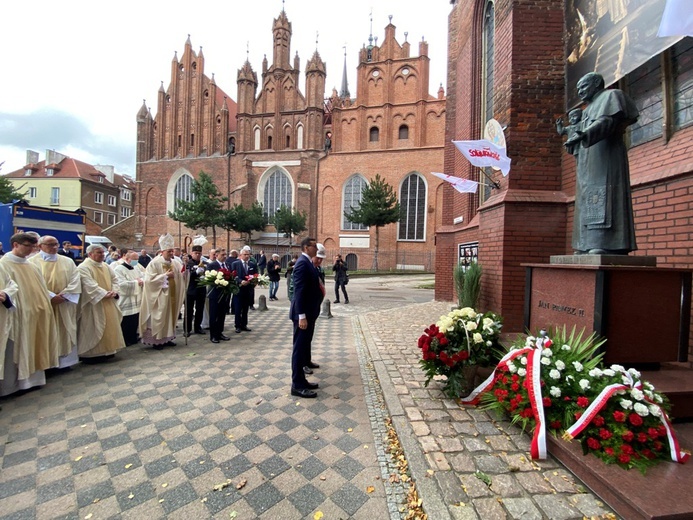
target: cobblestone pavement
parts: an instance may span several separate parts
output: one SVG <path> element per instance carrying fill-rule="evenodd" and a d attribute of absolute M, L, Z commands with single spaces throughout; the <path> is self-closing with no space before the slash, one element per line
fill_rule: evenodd
<path fill-rule="evenodd" d="M 382 385 L 388 408 L 405 451 L 424 506 L 431 520 L 453 519 L 576 519 L 607 514 L 611 511 L 592 494 L 568 471 L 554 459 L 534 462 L 529 459 L 529 437 L 507 421 L 481 410 L 461 407 L 453 400 L 445 398 L 435 382 L 424 388 L 425 378 L 418 364 L 420 356 L 416 341 L 425 328 L 451 309 L 451 303 L 428 302 L 395 309 L 370 312 L 357 318 L 366 334 L 366 340 L 376 372 Z M 479 477 L 482 473 L 490 479 L 490 486 Z"/>
<path fill-rule="evenodd" d="M 492 422 L 485 413 L 462 410 L 432 387 L 423 390 L 415 343 L 421 330 L 450 306 L 431 302 L 432 291 L 418 287 L 433 277 L 354 279 L 348 286 L 351 304 L 332 306 L 333 319 L 319 319 L 314 342 L 314 359 L 322 365 L 311 379 L 320 383 L 319 399 L 303 400 L 289 396 L 291 332 L 284 287 L 269 310 L 250 314 L 251 333 L 233 334 L 230 342 L 213 345 L 203 336 L 192 336 L 186 347 L 181 337 L 177 347 L 158 351 L 136 345 L 119 353 L 114 361 L 100 365 L 82 365 L 49 377 L 46 387 L 0 400 L 0 519 L 204 518 L 310 519 L 319 511 L 325 519 L 399 519 L 406 490 L 387 478 L 395 469 L 385 450 L 385 419 L 391 414 L 431 520 L 450 518 L 570 518 L 605 512 L 591 495 L 576 492 L 579 484 L 553 461 L 534 465 L 525 459 L 528 440 L 503 423 Z M 473 475 L 477 468 L 492 476 L 490 489 Z"/>

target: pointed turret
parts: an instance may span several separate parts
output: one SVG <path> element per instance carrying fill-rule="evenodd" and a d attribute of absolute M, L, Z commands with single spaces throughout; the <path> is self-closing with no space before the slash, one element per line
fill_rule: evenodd
<path fill-rule="evenodd" d="M 284 10 L 282 10 L 278 18 L 274 20 L 273 25 L 274 47 L 272 67 L 288 70 L 290 66 L 290 47 L 292 31 L 292 25 L 289 21 Z"/>
<path fill-rule="evenodd" d="M 148 112 L 145 99 L 143 99 L 143 103 L 137 114 L 137 123 L 146 121 L 148 114 Z"/>
<path fill-rule="evenodd" d="M 344 47 L 344 58 L 343 73 L 342 84 L 340 92 L 340 98 L 345 99 L 351 96 L 348 88 L 347 71 L 347 58 L 346 47 Z"/>

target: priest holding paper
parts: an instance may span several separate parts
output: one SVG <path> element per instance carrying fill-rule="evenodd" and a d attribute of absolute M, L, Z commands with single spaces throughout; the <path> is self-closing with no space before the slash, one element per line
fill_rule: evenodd
<path fill-rule="evenodd" d="M 114 273 L 104 261 L 106 252 L 103 246 L 96 244 L 91 244 L 87 249 L 88 258 L 83 261 L 78 267 L 82 282 L 82 295 L 80 299 L 80 315 L 78 321 L 78 350 L 81 361 L 93 363 L 106 360 L 113 357 L 117 351 L 125 346 L 120 324 L 122 318 L 122 314 L 117 304 L 119 296 L 119 286 Z"/>
<path fill-rule="evenodd" d="M 80 295 L 82 291 L 80 274 L 73 260 L 67 256 L 58 255 L 60 244 L 54 236 L 45 235 L 39 239 L 40 253 L 32 257 L 29 261 L 38 267 L 46 283 L 51 301 L 58 336 L 57 345 L 60 358 L 58 368 L 67 368 L 79 362 L 77 350 L 77 314 Z"/>
<path fill-rule="evenodd" d="M 145 277 L 143 298 L 140 316 L 140 333 L 142 337 L 142 343 L 152 345 L 155 349 L 160 350 L 167 346 L 175 346 L 176 328 L 178 317 L 186 295 L 188 273 L 180 261 L 174 259 L 174 238 L 168 233 L 159 237 L 159 244 L 161 252 L 147 267 Z"/>

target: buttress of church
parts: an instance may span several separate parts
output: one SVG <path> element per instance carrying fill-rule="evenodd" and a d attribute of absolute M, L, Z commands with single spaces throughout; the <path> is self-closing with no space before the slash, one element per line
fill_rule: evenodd
<path fill-rule="evenodd" d="M 375 230 L 349 222 L 342 213 L 359 203 L 361 190 L 377 173 L 393 186 L 403 203 L 402 222 L 381 228 L 379 249 L 392 257 L 382 260 L 391 267 L 411 261 L 419 253 L 416 266 L 430 268 L 436 222 L 434 210 L 441 183 L 429 172 L 442 171 L 445 101 L 441 87 L 436 98 L 428 94 L 429 63 L 427 43 L 419 42 L 419 57 L 410 57 L 410 43 L 397 41 L 393 23 L 388 24 L 382 44 L 372 37 L 359 53 L 355 98 L 349 94 L 345 59 L 341 92 L 325 99 L 326 66 L 316 49 L 302 71 L 299 55 L 291 50 L 292 26 L 284 10 L 272 22 L 272 48 L 271 63 L 265 55 L 259 75 L 247 59 L 238 70 L 236 102 L 205 72 L 202 48 L 196 54 L 188 36 L 182 56 L 173 55 L 169 85 L 159 89 L 155 117 L 145 102 L 137 113 L 137 179 L 139 187 L 137 214 L 129 223 L 140 247 L 154 249 L 159 235 L 169 231 L 183 247 L 189 245 L 190 237 L 205 230 L 190 230 L 169 218 L 178 200 L 189 200 L 192 181 L 203 171 L 211 176 L 222 194 L 229 197 L 229 205 L 260 202 L 269 220 L 282 205 L 306 213 L 308 230 L 299 237 L 291 237 L 292 245 L 308 234 L 325 243 L 329 254 L 340 252 L 355 266 L 369 267 Z M 252 236 L 254 249 L 286 254 L 290 239 L 278 234 L 271 225 Z M 243 245 L 239 237 L 219 229 L 215 246 L 234 249 Z M 305 73 L 304 95 L 298 84 Z M 212 248 L 210 228 L 206 234 Z M 330 134 L 331 148 L 325 145 Z"/>

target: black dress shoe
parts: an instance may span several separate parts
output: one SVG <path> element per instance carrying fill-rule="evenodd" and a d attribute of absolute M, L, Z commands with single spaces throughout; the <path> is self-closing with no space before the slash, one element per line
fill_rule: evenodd
<path fill-rule="evenodd" d="M 243 331 L 250 332 L 253 330 L 247 327 L 243 327 L 241 330 Z"/>
<path fill-rule="evenodd" d="M 216 344 L 220 343 L 220 340 L 216 338 L 211 338 L 211 342 Z"/>
<path fill-rule="evenodd" d="M 304 398 L 316 398 L 318 394 L 314 391 L 309 389 L 299 389 L 291 388 L 291 395 Z"/>
<path fill-rule="evenodd" d="M 319 388 L 319 384 L 318 383 L 306 382 L 306 387 L 309 389 L 314 390 Z"/>
<path fill-rule="evenodd" d="M 219 337 L 220 340 L 225 341 L 229 341 L 231 338 L 222 334 Z"/>
<path fill-rule="evenodd" d="M 152 348 L 159 351 L 164 349 L 164 345 L 162 344 L 160 345 L 153 345 Z"/>
<path fill-rule="evenodd" d="M 196 331 L 195 329 L 195 334 L 198 334 L 203 335 L 206 333 L 201 329 L 197 329 Z"/>
<path fill-rule="evenodd" d="M 239 328 L 236 328 L 235 331 L 235 333 L 240 333 L 243 331 Z"/>
<path fill-rule="evenodd" d="M 308 366 L 304 366 L 303 369 L 304 373 L 309 375 L 313 374 L 313 370 L 311 370 Z"/>
<path fill-rule="evenodd" d="M 172 341 L 168 341 L 162 345 L 165 347 L 171 347 L 176 346 L 176 343 Z"/>
<path fill-rule="evenodd" d="M 316 363 L 310 362 L 307 365 L 309 368 L 314 369 L 320 368 L 320 365 Z"/>

